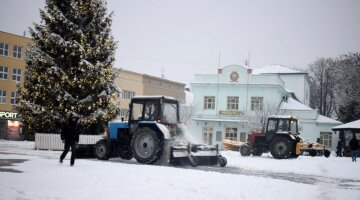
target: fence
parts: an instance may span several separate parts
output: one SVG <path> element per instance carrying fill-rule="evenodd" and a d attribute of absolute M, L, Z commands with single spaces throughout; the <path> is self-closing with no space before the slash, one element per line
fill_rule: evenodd
<path fill-rule="evenodd" d="M 42 150 L 62 150 L 64 149 L 64 145 L 61 140 L 60 135 L 61 134 L 41 133 L 36 133 L 35 136 L 35 149 Z M 79 140 L 79 144 L 81 145 L 94 144 L 98 141 L 103 138 L 104 135 L 80 135 Z"/>

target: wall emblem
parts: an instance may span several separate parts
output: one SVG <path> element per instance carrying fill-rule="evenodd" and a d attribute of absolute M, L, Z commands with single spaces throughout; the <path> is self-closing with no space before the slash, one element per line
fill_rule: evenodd
<path fill-rule="evenodd" d="M 230 79 L 233 81 L 238 81 L 239 77 L 239 74 L 236 72 L 232 72 L 230 75 Z"/>

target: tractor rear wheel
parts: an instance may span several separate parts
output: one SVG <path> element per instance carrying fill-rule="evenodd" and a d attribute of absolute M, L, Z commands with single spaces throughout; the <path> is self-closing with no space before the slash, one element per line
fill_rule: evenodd
<path fill-rule="evenodd" d="M 158 136 L 157 132 L 151 129 L 151 128 L 146 127 L 144 128 L 139 128 L 134 134 L 131 142 L 131 146 L 133 154 L 136 160 L 140 163 L 151 164 L 159 160 L 162 155 L 164 147 L 164 144 L 163 139 Z"/>
<path fill-rule="evenodd" d="M 95 144 L 94 153 L 95 157 L 99 159 L 100 160 L 108 160 L 110 156 L 110 152 L 111 150 L 109 142 L 105 139 L 101 139 Z"/>
<path fill-rule="evenodd" d="M 270 150 L 273 157 L 277 159 L 286 159 L 290 157 L 292 153 L 292 143 L 289 138 L 284 137 L 280 136 L 277 136 L 271 141 L 270 146 Z"/>
<path fill-rule="evenodd" d="M 250 146 L 246 144 L 241 146 L 240 147 L 240 154 L 243 156 L 250 156 L 251 152 Z"/>

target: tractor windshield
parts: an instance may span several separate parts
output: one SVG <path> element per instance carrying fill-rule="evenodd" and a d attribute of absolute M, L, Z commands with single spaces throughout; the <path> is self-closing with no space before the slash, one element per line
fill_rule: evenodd
<path fill-rule="evenodd" d="M 289 120 L 287 119 L 280 119 L 279 121 L 278 130 L 276 131 L 281 132 L 288 132 L 289 130 Z"/>
<path fill-rule="evenodd" d="M 176 124 L 178 122 L 177 111 L 177 104 L 173 103 L 163 103 L 162 106 L 163 114 L 162 119 L 162 123 L 167 124 Z"/>

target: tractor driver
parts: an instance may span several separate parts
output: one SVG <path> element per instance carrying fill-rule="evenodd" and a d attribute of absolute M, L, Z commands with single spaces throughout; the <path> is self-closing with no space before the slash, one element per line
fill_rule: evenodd
<path fill-rule="evenodd" d="M 150 104 L 146 106 L 145 120 L 151 121 L 155 121 L 156 119 L 157 114 L 157 110 L 155 104 Z"/>
<path fill-rule="evenodd" d="M 283 132 L 284 131 L 288 131 L 289 127 L 288 125 L 288 121 L 286 120 L 280 120 L 279 122 L 279 126 L 278 131 Z"/>

